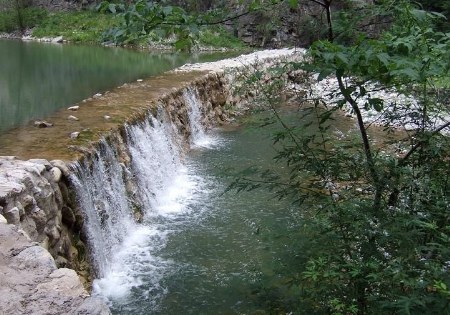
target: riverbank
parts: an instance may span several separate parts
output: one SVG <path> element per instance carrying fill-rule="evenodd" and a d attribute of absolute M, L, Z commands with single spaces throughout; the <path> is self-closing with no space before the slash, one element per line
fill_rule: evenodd
<path fill-rule="evenodd" d="M 62 43 L 71 43 L 91 45 L 114 45 L 105 36 L 110 29 L 118 26 L 121 22 L 119 17 L 110 13 L 104 13 L 98 12 L 93 9 L 82 11 L 59 11 L 51 12 L 38 8 L 25 8 L 24 11 L 23 32 L 17 30 L 17 22 L 9 16 L 14 16 L 14 12 L 0 12 L 0 38 L 31 41 Z M 196 44 L 192 48 L 193 51 L 227 51 L 249 49 L 246 45 L 222 27 L 214 26 L 201 28 Z M 124 47 L 129 47 L 134 49 L 155 51 L 160 50 L 171 51 L 175 50 L 174 45 L 175 40 L 161 38 L 155 34 L 149 34 L 147 40 L 141 40 L 132 44 L 124 44 Z"/>

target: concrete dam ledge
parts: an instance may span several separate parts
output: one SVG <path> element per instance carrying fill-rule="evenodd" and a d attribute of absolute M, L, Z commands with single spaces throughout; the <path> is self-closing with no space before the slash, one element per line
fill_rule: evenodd
<path fill-rule="evenodd" d="M 152 117 L 159 120 L 167 119 L 182 140 L 180 146 L 187 147 L 192 130 L 189 122 L 186 90 L 193 91 L 201 104 L 201 124 L 207 128 L 228 122 L 232 110 L 239 111 L 242 98 L 231 94 L 234 83 L 233 68 L 243 72 L 245 67 L 255 63 L 267 64 L 297 55 L 300 51 L 291 49 L 280 49 L 259 52 L 217 62 L 194 65 L 187 65 L 162 75 L 129 83 L 92 97 L 66 109 L 60 110 L 45 119 L 3 133 L 0 139 L 0 308 L 6 314 L 110 314 L 109 309 L 101 298 L 90 296 L 88 292 L 98 271 L 94 266 L 90 241 L 85 232 L 85 214 L 73 183 L 75 173 L 81 168 L 88 170 L 92 167 L 92 161 L 99 158 L 106 144 L 114 149 L 114 154 L 123 172 L 124 189 L 135 221 L 140 222 L 143 216 L 137 195 L 137 183 L 129 170 L 133 159 L 127 144 L 127 126 L 138 125 Z"/>

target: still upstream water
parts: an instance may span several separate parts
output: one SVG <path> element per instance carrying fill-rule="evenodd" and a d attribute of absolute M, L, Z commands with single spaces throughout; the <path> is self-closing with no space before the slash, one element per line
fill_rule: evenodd
<path fill-rule="evenodd" d="M 0 40 L 0 55 L 2 59 L 0 66 L 0 132 L 25 123 L 33 119 L 43 118 L 58 109 L 71 105 L 95 94 L 137 79 L 159 74 L 187 63 L 217 60 L 226 56 L 222 54 L 210 54 L 196 55 L 177 53 L 145 53 L 117 48 L 113 48 L 52 44 L 6 40 Z"/>
<path fill-rule="evenodd" d="M 140 231 L 135 231 L 122 245 L 118 257 L 114 258 L 116 267 L 94 283 L 94 292 L 108 298 L 114 314 L 281 314 L 298 309 L 300 300 L 296 298 L 295 276 L 302 259 L 301 241 L 298 235 L 301 223 L 297 212 L 287 200 L 280 201 L 264 190 L 237 193 L 233 192 L 223 193 L 232 179 L 227 175 L 232 169 L 241 169 L 256 165 L 265 168 L 272 168 L 275 153 L 270 136 L 272 129 L 252 129 L 245 124 L 239 127 L 219 131 L 198 139 L 187 157 L 172 186 L 164 194 L 156 215 L 147 218 Z"/>

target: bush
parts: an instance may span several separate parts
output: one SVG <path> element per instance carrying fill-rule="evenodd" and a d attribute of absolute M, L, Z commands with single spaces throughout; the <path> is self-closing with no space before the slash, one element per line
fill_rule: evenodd
<path fill-rule="evenodd" d="M 201 45 L 208 46 L 215 48 L 221 48 L 240 49 L 244 48 L 245 44 L 239 39 L 235 37 L 222 27 L 216 27 L 214 28 L 206 28 L 201 31 L 199 37 L 199 42 Z"/>

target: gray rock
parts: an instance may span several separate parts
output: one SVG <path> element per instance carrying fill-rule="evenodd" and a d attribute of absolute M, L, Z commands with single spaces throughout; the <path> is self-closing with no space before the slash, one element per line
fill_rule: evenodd
<path fill-rule="evenodd" d="M 19 225 L 20 221 L 20 212 L 18 208 L 17 207 L 13 207 L 13 208 L 3 212 L 3 214 L 9 224 L 18 225 Z"/>
<path fill-rule="evenodd" d="M 110 311 L 103 301 L 97 298 L 90 297 L 83 287 L 79 278 L 75 271 L 65 268 L 57 269 L 54 261 L 50 254 L 43 248 L 28 240 L 25 236 L 21 235 L 14 226 L 0 223 L 0 314 L 17 315 L 57 315 L 62 314 L 109 315 Z"/>
<path fill-rule="evenodd" d="M 47 170 L 48 170 L 52 167 L 49 161 L 45 159 L 31 159 L 27 161 L 35 164 L 40 164 L 44 165 Z"/>

